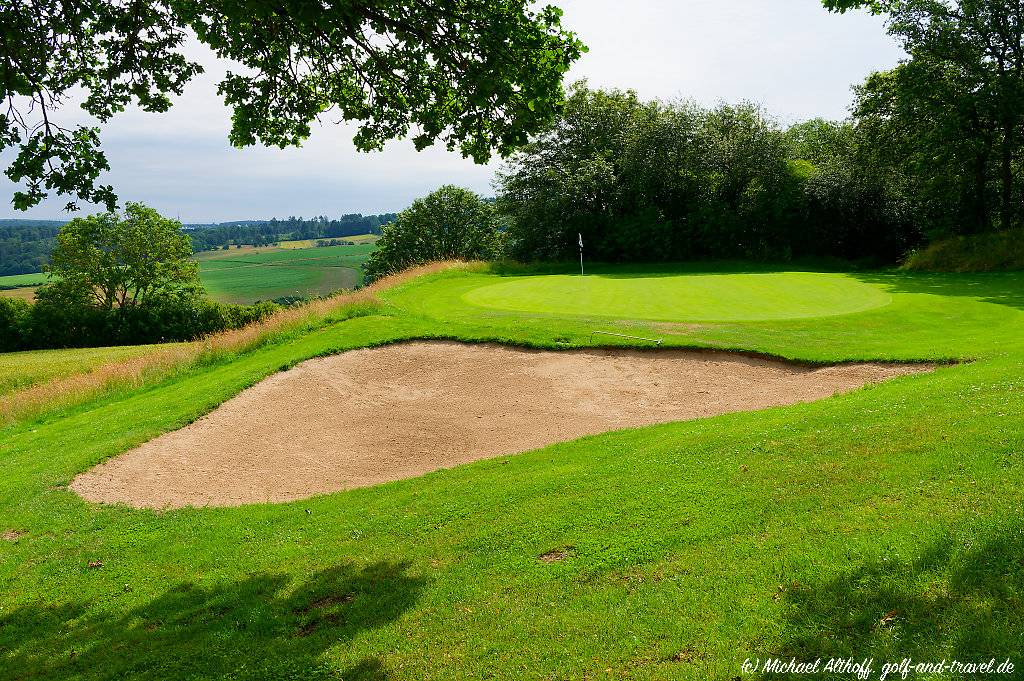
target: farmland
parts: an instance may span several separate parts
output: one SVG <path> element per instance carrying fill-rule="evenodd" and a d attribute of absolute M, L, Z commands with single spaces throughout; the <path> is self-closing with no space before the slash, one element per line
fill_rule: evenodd
<path fill-rule="evenodd" d="M 205 252 L 198 254 L 201 280 L 210 297 L 221 302 L 245 303 L 291 296 L 308 297 L 322 295 L 338 290 L 354 288 L 362 282 L 361 268 L 374 245 L 370 242 L 354 245 L 297 248 L 277 247 Z"/>
<path fill-rule="evenodd" d="M 361 267 L 374 246 L 375 234 L 344 238 L 356 245 L 316 247 L 316 240 L 284 242 L 274 247 L 254 248 L 250 246 L 197 253 L 201 280 L 211 298 L 220 302 L 245 303 L 287 297 L 308 297 L 324 295 L 337 290 L 357 287 L 362 281 Z M 20 297 L 31 301 L 36 286 L 46 281 L 46 275 L 40 273 L 0 277 L 0 296 Z"/>

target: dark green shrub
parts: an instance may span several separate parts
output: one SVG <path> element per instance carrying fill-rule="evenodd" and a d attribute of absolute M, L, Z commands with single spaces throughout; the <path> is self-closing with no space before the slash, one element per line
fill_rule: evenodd
<path fill-rule="evenodd" d="M 1017 230 L 955 237 L 935 242 L 922 250 L 911 253 L 905 264 L 905 269 L 927 271 L 958 272 L 974 272 L 1012 270 L 1024 270 L 1024 230 Z"/>
<path fill-rule="evenodd" d="M 8 352 L 23 349 L 25 345 L 24 335 L 26 322 L 32 306 L 24 300 L 14 298 L 0 297 L 0 352 Z"/>
<path fill-rule="evenodd" d="M 365 265 L 366 281 L 371 282 L 382 277 L 422 263 L 444 260 L 463 260 L 496 259 L 502 256 L 502 237 L 499 231 L 494 206 L 469 190 L 447 185 L 416 201 L 406 210 L 400 213 L 393 223 L 384 227 L 376 248 Z"/>

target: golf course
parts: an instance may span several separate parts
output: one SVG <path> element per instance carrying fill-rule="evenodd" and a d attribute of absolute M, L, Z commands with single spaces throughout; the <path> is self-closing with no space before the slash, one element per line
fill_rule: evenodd
<path fill-rule="evenodd" d="M 0 681 L 963 681 L 1024 679 L 1024 0 L 539 0 L 207 1 L 21 0 L 0 5 L 0 160 L 0 449 Z"/>
<path fill-rule="evenodd" d="M 160 377 L 112 387 L 8 423 L 0 439 L 0 513 L 4 530 L 0 643 L 4 678 L 432 678 L 436 677 L 735 678 L 747 657 L 1012 658 L 1024 648 L 1022 488 L 1024 432 L 1024 281 L 1016 274 L 936 275 L 895 271 L 823 273 L 723 265 L 715 267 L 601 268 L 585 277 L 463 264 L 381 284 L 365 299 L 275 331 L 254 349 L 208 354 Z M 280 503 L 145 508 L 85 501 L 67 485 L 96 465 L 194 422 L 260 381 L 306 360 L 383 345 L 398 348 L 415 339 L 548 350 L 564 354 L 597 345 L 654 359 L 682 348 L 737 350 L 736 358 L 785 358 L 794 368 L 869 362 L 916 367 L 909 373 L 817 401 L 609 432 L 394 480 Z M 502 404 L 501 374 L 489 373 L 490 398 Z M 621 336 L 591 336 L 595 330 L 662 339 L 661 346 Z M 249 428 L 256 412 L 219 428 Z"/>

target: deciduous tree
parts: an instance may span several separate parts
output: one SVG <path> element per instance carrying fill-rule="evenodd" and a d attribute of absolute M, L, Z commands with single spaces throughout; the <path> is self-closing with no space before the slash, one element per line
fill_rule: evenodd
<path fill-rule="evenodd" d="M 74 304 L 85 304 L 102 311 L 118 310 L 125 313 L 161 298 L 193 297 L 199 293 L 198 265 L 192 258 L 191 246 L 178 221 L 162 217 L 153 209 L 137 203 L 128 203 L 123 216 L 112 212 L 74 219 L 61 229 L 48 268 L 52 281 L 41 288 L 39 294 L 40 300 L 59 298 Z"/>
<path fill-rule="evenodd" d="M 5 172 L 26 187 L 13 197 L 16 208 L 32 207 L 52 192 L 104 204 L 112 211 L 117 200 L 112 187 L 96 184 L 101 173 L 109 168 L 96 125 L 62 125 L 60 109 L 76 91 L 84 92 L 83 110 L 102 124 L 132 104 L 151 112 L 164 112 L 202 67 L 184 49 L 186 38 L 193 34 L 219 57 L 237 65 L 220 84 L 219 91 L 233 111 L 230 141 L 235 145 L 297 145 L 309 136 L 311 124 L 327 111 L 361 124 L 354 143 L 361 150 L 379 149 L 388 140 L 411 135 L 418 150 L 438 141 L 482 163 L 495 151 L 504 156 L 551 119 L 563 102 L 562 77 L 585 47 L 560 25 L 561 10 L 549 6 L 534 10 L 530 0 L 232 0 L 16 0 L 0 3 L 0 75 L 6 107 L 0 114 L 0 150 L 17 146 L 18 154 Z"/>
<path fill-rule="evenodd" d="M 499 231 L 494 206 L 473 192 L 456 186 L 447 185 L 416 201 L 407 209 L 399 214 L 393 223 L 384 227 L 381 238 L 365 266 L 366 279 L 371 281 L 425 262 L 447 260 L 487 260 L 502 257 L 502 236 Z"/>

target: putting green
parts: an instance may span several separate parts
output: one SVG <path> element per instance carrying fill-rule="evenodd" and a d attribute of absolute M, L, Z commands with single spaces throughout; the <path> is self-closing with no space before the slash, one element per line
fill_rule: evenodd
<path fill-rule="evenodd" d="M 463 295 L 464 302 L 481 307 L 521 312 L 565 314 L 670 321 L 743 321 L 809 318 L 847 314 L 887 305 L 892 299 L 883 290 L 844 274 L 797 272 L 775 273 L 650 276 L 590 275 L 585 277 L 565 275 L 525 276 L 471 290 Z"/>

